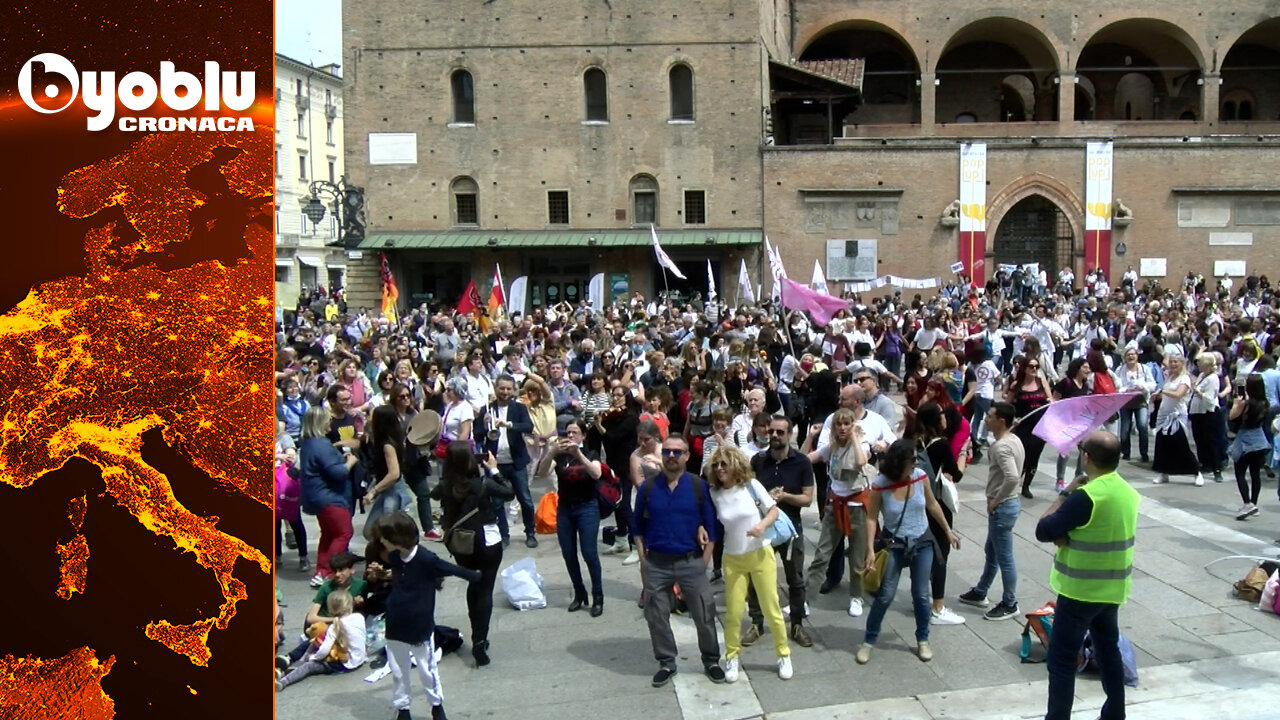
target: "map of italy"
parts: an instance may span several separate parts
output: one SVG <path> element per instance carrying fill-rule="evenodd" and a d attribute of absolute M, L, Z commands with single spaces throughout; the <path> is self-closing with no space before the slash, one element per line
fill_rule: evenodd
<path fill-rule="evenodd" d="M 124 153 L 67 174 L 58 189 L 58 210 L 71 218 L 91 218 L 99 213 L 114 218 L 88 231 L 83 241 L 87 274 L 40 284 L 0 320 L 0 361 L 10 371 L 0 374 L 0 482 L 26 489 L 77 457 L 99 469 L 107 499 L 125 509 L 141 526 L 214 577 L 223 597 L 214 614 L 183 623 L 158 615 L 140 631 L 196 666 L 208 666 L 210 632 L 227 628 L 247 594 L 244 577 L 236 577 L 235 566 L 270 575 L 271 559 L 252 545 L 219 529 L 219 518 L 198 516 L 178 502 L 168 477 L 143 460 L 143 434 L 158 429 L 167 445 L 229 492 L 243 494 L 269 508 L 272 418 L 272 237 L 270 229 L 248 218 L 271 215 L 272 131 L 265 127 L 254 133 L 158 133 L 144 137 Z M 99 661 L 92 648 L 82 647 L 59 658 L 0 656 L 0 671 L 6 675 L 0 710 L 23 706 L 30 717 L 113 717 L 112 703 L 99 684 L 117 658 Z M 47 603 L 69 600 L 94 581 L 93 540 L 81 534 L 87 510 L 86 498 L 76 497 L 65 507 L 65 542 L 29 552 L 61 566 L 59 586 L 30 589 Z M 206 260 L 168 268 L 178 246 L 217 228 L 219 223 L 242 225 L 245 248 L 234 261 Z M 215 190 L 193 181 L 197 168 L 216 168 Z"/>

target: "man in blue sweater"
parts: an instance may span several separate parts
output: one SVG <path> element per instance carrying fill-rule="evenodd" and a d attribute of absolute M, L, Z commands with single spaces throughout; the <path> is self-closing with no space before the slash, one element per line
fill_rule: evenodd
<path fill-rule="evenodd" d="M 641 557 L 647 564 L 644 613 L 649 629 L 655 656 L 660 666 L 652 681 L 654 688 L 666 685 L 677 671 L 676 660 L 677 647 L 670 626 L 670 613 L 674 586 L 678 583 L 697 630 L 699 648 L 706 675 L 714 684 L 727 681 L 720 665 L 720 648 L 716 630 L 716 608 L 706 570 L 712 561 L 716 528 L 714 509 L 707 485 L 686 471 L 689 455 L 688 444 L 680 434 L 672 434 L 662 442 L 663 471 L 640 487 L 634 519 L 634 537 Z"/>

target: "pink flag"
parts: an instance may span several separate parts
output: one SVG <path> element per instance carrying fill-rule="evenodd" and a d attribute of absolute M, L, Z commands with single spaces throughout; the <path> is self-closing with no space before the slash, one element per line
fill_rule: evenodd
<path fill-rule="evenodd" d="M 828 324 L 836 313 L 849 307 L 847 301 L 824 293 L 812 290 L 788 278 L 784 277 L 780 279 L 781 285 L 781 299 L 783 306 L 790 309 L 807 311 L 811 313 L 815 323 L 819 326 L 824 326 Z"/>
<path fill-rule="evenodd" d="M 1131 392 L 1081 396 L 1055 401 L 1046 406 L 1033 433 L 1044 440 L 1061 454 L 1069 454 L 1086 435 L 1100 427 L 1123 406 L 1141 393 Z"/>

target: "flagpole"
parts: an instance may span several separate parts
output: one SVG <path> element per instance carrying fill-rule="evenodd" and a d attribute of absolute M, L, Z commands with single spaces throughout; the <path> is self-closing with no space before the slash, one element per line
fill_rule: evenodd
<path fill-rule="evenodd" d="M 504 285 L 504 280 L 502 276 L 499 263 L 495 263 L 495 274 L 498 281 L 498 285 L 501 291 L 502 301 L 502 311 L 504 316 L 510 317 L 510 313 L 507 304 L 507 294 Z"/>

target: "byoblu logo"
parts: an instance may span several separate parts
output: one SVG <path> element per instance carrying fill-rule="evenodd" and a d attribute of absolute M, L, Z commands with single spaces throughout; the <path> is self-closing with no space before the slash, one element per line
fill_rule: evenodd
<path fill-rule="evenodd" d="M 28 60 L 19 73 L 19 94 L 26 105 L 37 112 L 52 115 L 66 109 L 79 96 L 86 107 L 97 113 L 88 118 L 87 129 L 100 132 L 110 126 L 115 116 L 117 102 L 129 111 L 140 112 L 152 107 L 158 98 L 170 109 L 181 112 L 193 109 L 203 100 L 205 111 L 219 111 L 223 106 L 235 111 L 245 111 L 253 104 L 255 93 L 254 72 L 220 72 L 218 62 L 206 61 L 203 81 L 190 73 L 177 71 L 173 62 L 161 61 L 159 80 L 144 72 L 131 72 L 123 76 L 117 85 L 115 72 L 86 72 L 81 75 L 70 61 L 57 53 L 41 53 Z M 250 117 L 130 117 L 120 117 L 118 128 L 123 131 L 172 131 L 176 130 L 221 131 L 253 131 L 253 123 Z M 71 85 L 69 96 L 59 107 L 47 107 L 41 103 L 60 97 L 59 79 Z"/>

